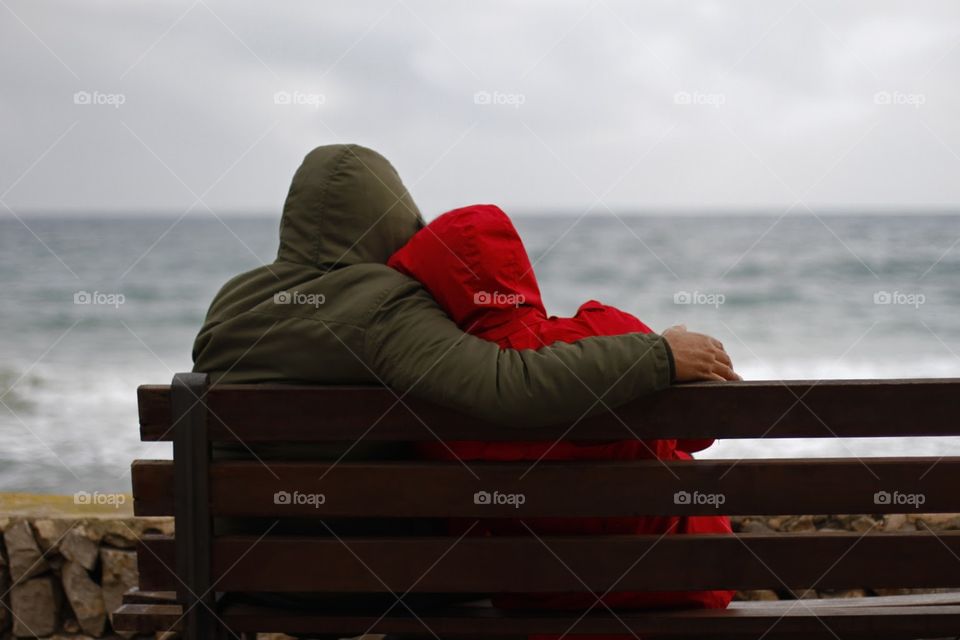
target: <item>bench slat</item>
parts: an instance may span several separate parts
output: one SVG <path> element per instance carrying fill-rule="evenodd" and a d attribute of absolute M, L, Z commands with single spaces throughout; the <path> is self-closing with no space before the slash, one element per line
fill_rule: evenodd
<path fill-rule="evenodd" d="M 565 436 L 568 423 L 549 428 L 512 428 L 490 424 L 410 397 L 400 405 L 391 391 L 375 387 L 348 387 L 277 385 L 222 385 L 211 388 L 208 398 L 211 411 L 210 438 L 219 441 L 241 440 L 248 443 L 268 441 L 354 441 L 363 436 L 366 441 L 413 441 L 434 439 L 421 420 L 446 439 L 555 440 L 562 436 L 569 440 L 621 439 L 632 436 L 620 421 L 626 422 L 638 437 L 735 438 L 940 436 L 960 434 L 960 379 L 907 379 L 903 380 L 782 381 L 719 383 L 698 383 L 674 386 L 616 409 L 616 416 L 600 415 L 582 420 Z M 172 440 L 169 385 L 144 385 L 138 389 L 142 440 Z"/>
<path fill-rule="evenodd" d="M 960 551 L 960 532 L 857 534 L 850 533 L 758 535 L 600 536 L 533 538 L 466 538 L 456 543 L 454 538 L 334 538 L 225 536 L 214 541 L 212 558 L 213 578 L 221 591 L 302 591 L 374 593 L 392 591 L 468 593 L 475 592 L 551 592 L 604 591 L 616 582 L 618 590 L 677 590 L 726 588 L 743 589 L 892 587 L 915 588 L 960 588 L 960 576 L 955 563 Z M 169 567 L 175 567 L 173 538 L 146 536 L 138 553 L 141 590 L 173 590 L 178 584 Z"/>
<path fill-rule="evenodd" d="M 836 607 L 825 601 L 786 601 L 755 608 L 748 603 L 725 610 L 654 612 L 618 612 L 616 617 L 605 611 L 596 611 L 581 619 L 579 613 L 553 612 L 506 612 L 488 609 L 428 610 L 416 611 L 418 619 L 406 613 L 401 604 L 386 616 L 380 611 L 350 613 L 302 611 L 238 604 L 226 606 L 220 617 L 233 632 L 280 631 L 290 633 L 326 633 L 352 636 L 361 632 L 407 634 L 457 638 L 522 638 L 535 633 L 560 635 L 570 630 L 578 634 L 626 634 L 626 627 L 642 637 L 699 638 L 801 638 L 864 638 L 903 639 L 921 637 L 955 636 L 960 606 L 942 605 L 938 606 Z M 119 630 L 144 632 L 177 628 L 180 607 L 127 604 L 114 615 L 114 622 Z"/>
<path fill-rule="evenodd" d="M 530 463 L 469 463 L 479 480 L 457 463 L 396 462 L 390 463 L 219 462 L 211 468 L 212 513 L 223 516 L 406 517 L 462 517 L 625 516 L 643 514 L 716 514 L 719 508 L 697 499 L 696 494 L 722 494 L 724 501 L 719 511 L 728 515 L 847 513 L 960 512 L 960 494 L 955 483 L 960 474 L 960 458 L 916 458 L 728 460 L 706 460 L 664 463 L 658 461 L 541 463 L 529 474 Z M 132 470 L 135 513 L 141 517 L 173 514 L 173 463 L 169 461 L 136 461 Z M 474 492 L 522 493 L 525 501 L 519 509 L 507 504 L 475 504 Z M 323 494 L 324 503 L 276 503 L 276 492 L 286 492 L 293 497 L 293 492 Z M 684 490 L 692 497 L 688 504 L 675 504 L 674 494 Z M 903 503 L 903 496 L 922 495 L 922 504 Z M 877 504 L 874 493 L 886 490 L 891 500 Z"/>

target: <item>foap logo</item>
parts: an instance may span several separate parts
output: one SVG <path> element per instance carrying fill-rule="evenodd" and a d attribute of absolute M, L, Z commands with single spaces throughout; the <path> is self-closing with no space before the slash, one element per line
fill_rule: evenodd
<path fill-rule="evenodd" d="M 326 101 L 326 97 L 322 94 L 297 91 L 287 91 L 284 90 L 273 93 L 273 100 L 275 105 L 295 105 L 308 106 L 318 110 Z"/>
<path fill-rule="evenodd" d="M 116 308 L 125 303 L 125 296 L 120 293 L 110 293 L 95 291 L 91 292 L 85 291 L 78 291 L 73 294 L 74 305 L 92 305 L 113 306 Z"/>
<path fill-rule="evenodd" d="M 674 492 L 673 499 L 675 505 L 710 505 L 716 508 L 725 503 L 726 499 L 724 494 L 720 493 L 702 493 L 698 491 L 689 492 L 684 490 Z"/>
<path fill-rule="evenodd" d="M 97 91 L 88 91 L 82 90 L 73 94 L 73 102 L 77 105 L 89 105 L 112 106 L 117 109 L 126 102 L 125 94 L 119 93 L 104 93 Z"/>
<path fill-rule="evenodd" d="M 725 94 L 719 93 L 709 93 L 680 91 L 674 94 L 674 104 L 679 105 L 709 106 L 715 108 L 719 108 L 726 103 L 726 99 Z"/>
<path fill-rule="evenodd" d="M 118 508 L 127 502 L 127 495 L 120 493 L 108 493 L 80 491 L 74 493 L 73 500 L 75 505 L 88 506 L 106 506 Z"/>
<path fill-rule="evenodd" d="M 897 91 L 880 91 L 874 94 L 874 103 L 878 105 L 911 106 L 918 109 L 926 103 L 926 95 L 922 93 L 908 93 Z"/>
<path fill-rule="evenodd" d="M 481 306 L 513 306 L 517 307 L 521 305 L 525 302 L 525 295 L 514 293 L 502 293 L 498 291 L 489 292 L 485 291 L 479 291 L 474 293 L 474 304 Z"/>
<path fill-rule="evenodd" d="M 473 100 L 475 105 L 509 106 L 517 109 L 525 103 L 526 99 L 525 94 L 494 91 L 481 90 L 474 93 Z"/>
<path fill-rule="evenodd" d="M 279 491 L 274 494 L 273 499 L 275 505 L 308 505 L 317 509 L 327 501 L 324 493 L 302 493 L 298 491 L 289 492 L 287 491 Z"/>
<path fill-rule="evenodd" d="M 889 492 L 887 491 L 879 491 L 873 494 L 874 505 L 889 505 L 910 506 L 917 509 L 926 502 L 925 494 L 919 493 L 914 494 L 908 493 L 902 493 L 898 491 Z"/>
<path fill-rule="evenodd" d="M 290 304 L 307 305 L 311 305 L 317 308 L 325 303 L 325 295 L 317 293 L 305 293 L 297 291 L 282 291 L 274 294 L 273 300 L 275 304 L 282 304 L 286 305 Z"/>
<path fill-rule="evenodd" d="M 917 309 L 925 303 L 926 299 L 923 293 L 916 292 L 910 293 L 898 291 L 875 291 L 873 297 L 873 301 L 875 305 L 894 305 L 911 306 Z"/>
<path fill-rule="evenodd" d="M 526 502 L 525 494 L 519 493 L 502 493 L 498 491 L 489 492 L 481 490 L 474 493 L 473 498 L 474 504 L 479 505 L 510 505 L 517 509 Z"/>
<path fill-rule="evenodd" d="M 683 305 L 700 305 L 713 306 L 716 308 L 725 303 L 725 295 L 720 293 L 715 293 L 695 291 L 676 291 L 673 296 L 674 304 Z"/>

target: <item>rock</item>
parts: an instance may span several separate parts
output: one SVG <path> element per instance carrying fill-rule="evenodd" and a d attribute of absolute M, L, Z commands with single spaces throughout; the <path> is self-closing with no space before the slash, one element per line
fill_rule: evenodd
<path fill-rule="evenodd" d="M 894 595 L 936 594 L 943 593 L 956 593 L 956 589 L 952 588 L 916 588 L 912 589 L 908 588 L 875 588 L 870 590 L 873 595 L 883 596 Z"/>
<path fill-rule="evenodd" d="M 816 530 L 816 527 L 814 523 L 813 516 L 809 515 L 791 517 L 784 521 L 780 528 L 781 531 L 786 532 L 811 532 Z"/>
<path fill-rule="evenodd" d="M 44 553 L 57 550 L 60 542 L 66 533 L 74 527 L 75 523 L 73 520 L 44 518 L 33 520 L 33 527 L 36 533 L 35 537 Z"/>
<path fill-rule="evenodd" d="M 135 549 L 138 540 L 112 533 L 108 533 L 104 535 L 103 542 L 104 545 L 124 549 Z"/>
<path fill-rule="evenodd" d="M 8 597 L 10 586 L 9 569 L 4 554 L 0 551 L 0 637 L 10 624 L 10 617 Z"/>
<path fill-rule="evenodd" d="M 856 515 L 840 514 L 833 514 L 829 519 L 831 523 L 829 526 L 846 530 L 850 530 L 850 523 L 857 517 Z"/>
<path fill-rule="evenodd" d="M 104 547 L 100 549 L 101 569 L 102 576 L 101 585 L 106 610 L 112 623 L 114 612 L 122 605 L 122 597 L 125 592 L 138 585 L 138 573 L 136 553 L 132 551 L 113 549 Z M 133 632 L 129 632 L 129 636 L 133 636 Z M 125 632 L 119 635 L 127 635 Z"/>
<path fill-rule="evenodd" d="M 856 598 L 867 597 L 867 592 L 863 589 L 824 589 L 817 591 L 820 598 L 842 599 L 845 598 Z"/>
<path fill-rule="evenodd" d="M 139 539 L 146 533 L 159 533 L 165 535 L 173 535 L 174 527 L 173 518 L 165 517 L 152 517 L 150 518 L 110 519 L 91 520 L 85 527 L 90 538 L 96 542 L 119 548 L 131 549 L 135 547 Z"/>
<path fill-rule="evenodd" d="M 76 529 L 72 529 L 64 536 L 59 545 L 60 552 L 67 560 L 78 563 L 87 570 L 94 570 L 98 556 L 98 546 L 86 536 Z"/>
<path fill-rule="evenodd" d="M 13 587 L 10 594 L 13 617 L 13 632 L 14 636 L 37 637 L 48 636 L 56 631 L 59 617 L 60 593 L 52 576 L 42 576 L 23 581 Z"/>
<path fill-rule="evenodd" d="M 66 618 L 62 624 L 62 630 L 67 633 L 75 634 L 81 631 L 81 628 L 78 622 L 75 618 Z"/>
<path fill-rule="evenodd" d="M 38 546 L 29 523 L 22 519 L 11 524 L 4 533 L 4 538 L 10 565 L 10 573 L 14 583 L 39 575 L 48 571 L 49 567 Z"/>
<path fill-rule="evenodd" d="M 737 591 L 733 600 L 744 601 L 774 601 L 779 600 L 779 596 L 775 591 L 769 590 L 749 590 L 745 591 Z"/>
<path fill-rule="evenodd" d="M 767 534 L 775 532 L 766 523 L 761 520 L 748 520 L 741 523 L 739 533 L 765 533 Z"/>
<path fill-rule="evenodd" d="M 917 530 L 922 531 L 929 529 L 933 531 L 938 531 L 955 530 L 960 529 L 960 515 L 954 514 L 918 514 L 908 516 L 908 520 L 912 520 L 915 524 Z"/>
<path fill-rule="evenodd" d="M 880 596 L 904 595 L 908 595 L 914 591 L 906 588 L 873 588 L 871 591 L 873 595 Z"/>
<path fill-rule="evenodd" d="M 101 589 L 91 578 L 87 571 L 77 562 L 69 561 L 64 564 L 62 571 L 62 580 L 65 593 L 80 626 L 86 634 L 99 637 L 103 634 L 106 622 L 106 611 Z"/>
<path fill-rule="evenodd" d="M 849 522 L 848 527 L 850 530 L 861 533 L 864 533 L 871 530 L 880 530 L 880 522 L 869 516 L 863 515 L 854 518 Z"/>
<path fill-rule="evenodd" d="M 911 522 L 909 522 L 905 514 L 888 514 L 883 517 L 883 531 L 915 530 L 915 525 Z"/>

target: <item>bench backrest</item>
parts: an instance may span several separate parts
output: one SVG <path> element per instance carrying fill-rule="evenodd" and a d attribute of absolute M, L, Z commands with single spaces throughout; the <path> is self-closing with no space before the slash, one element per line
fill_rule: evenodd
<path fill-rule="evenodd" d="M 139 388 L 141 435 L 144 441 L 175 441 L 174 461 L 135 461 L 133 468 L 134 509 L 138 515 L 177 515 L 177 540 L 148 537 L 139 553 L 141 589 L 179 591 L 185 603 L 210 597 L 207 591 L 430 592 L 552 592 L 626 590 L 900 587 L 960 587 L 960 532 L 761 534 L 729 536 L 654 536 L 467 538 L 416 536 L 376 537 L 211 535 L 214 517 L 260 518 L 268 523 L 295 517 L 326 521 L 377 518 L 514 518 L 708 514 L 719 512 L 730 515 L 960 512 L 960 458 L 898 457 L 876 458 L 538 463 L 466 463 L 407 460 L 331 461 L 210 461 L 210 443 L 307 443 L 404 442 L 433 440 L 436 433 L 448 440 L 619 440 L 627 438 L 769 438 L 960 436 L 960 380 L 909 380 L 711 383 L 676 386 L 602 415 L 548 428 L 526 429 L 489 424 L 382 389 L 272 385 L 223 385 L 209 388 L 202 374 L 177 374 L 172 385 Z"/>

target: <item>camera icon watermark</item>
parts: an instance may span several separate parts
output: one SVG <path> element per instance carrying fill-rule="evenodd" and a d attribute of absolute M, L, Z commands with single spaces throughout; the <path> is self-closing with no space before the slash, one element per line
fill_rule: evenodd
<path fill-rule="evenodd" d="M 702 493 L 698 491 L 689 492 L 684 490 L 674 492 L 673 499 L 674 504 L 679 505 L 709 505 L 718 508 L 727 501 L 724 493 Z"/>
<path fill-rule="evenodd" d="M 73 501 L 75 505 L 84 506 L 106 506 L 118 508 L 125 504 L 127 500 L 127 495 L 120 493 L 105 493 L 97 492 L 78 491 L 73 494 Z"/>
<path fill-rule="evenodd" d="M 273 102 L 277 105 L 296 105 L 313 107 L 315 109 L 319 109 L 322 105 L 326 103 L 326 96 L 323 94 L 297 91 L 288 91 L 282 90 L 273 93 Z"/>
<path fill-rule="evenodd" d="M 326 496 L 322 493 L 303 493 L 295 490 L 294 492 L 282 491 L 275 492 L 273 496 L 273 501 L 275 505 L 307 505 L 317 509 L 326 502 Z"/>
<path fill-rule="evenodd" d="M 926 302 L 925 294 L 918 292 L 911 293 L 898 291 L 876 291 L 873 295 L 873 303 L 876 305 L 892 305 L 911 306 L 917 309 Z"/>
<path fill-rule="evenodd" d="M 282 291 L 274 294 L 273 299 L 274 304 L 280 304 L 287 305 L 291 304 L 306 305 L 310 305 L 316 308 L 324 304 L 326 299 L 324 294 L 316 293 L 307 293 L 296 291 Z"/>
<path fill-rule="evenodd" d="M 898 491 L 889 492 L 887 491 L 877 491 L 872 498 L 875 505 L 891 505 L 910 506 L 917 509 L 926 502 L 925 494 L 919 493 L 902 493 Z"/>
<path fill-rule="evenodd" d="M 917 109 L 927 103 L 926 94 L 920 93 L 908 93 L 897 91 L 879 91 L 874 94 L 873 102 L 878 105 L 911 106 Z"/>
<path fill-rule="evenodd" d="M 524 294 L 510 293 L 502 293 L 498 291 L 489 292 L 487 291 L 479 291 L 474 293 L 473 299 L 475 305 L 482 306 L 495 306 L 500 307 L 511 306 L 518 307 L 526 302 Z"/>
<path fill-rule="evenodd" d="M 90 292 L 82 290 L 74 292 L 73 297 L 74 304 L 79 305 L 93 305 L 112 306 L 117 309 L 126 302 L 124 294 L 118 293 L 109 293 L 96 291 Z"/>
<path fill-rule="evenodd" d="M 721 293 L 699 292 L 701 291 L 676 291 L 673 296 L 674 304 L 683 305 L 702 305 L 711 306 L 718 308 L 725 303 L 725 295 Z"/>
<path fill-rule="evenodd" d="M 516 109 L 526 103 L 526 94 L 481 90 L 474 93 L 473 97 L 473 101 L 475 105 L 510 106 Z"/>
<path fill-rule="evenodd" d="M 673 99 L 674 104 L 679 105 L 686 106 L 690 105 L 695 106 L 707 106 L 719 109 L 726 103 L 726 96 L 722 93 L 713 93 L 680 91 L 674 94 Z"/>
<path fill-rule="evenodd" d="M 73 94 L 73 104 L 79 105 L 112 106 L 117 109 L 126 102 L 126 98 L 125 94 L 119 93 L 104 93 L 97 91 L 89 91 L 81 90 Z"/>
<path fill-rule="evenodd" d="M 510 505 L 517 509 L 526 502 L 526 498 L 524 494 L 520 493 L 502 493 L 498 491 L 489 492 L 481 490 L 473 493 L 473 502 L 477 505 Z"/>

